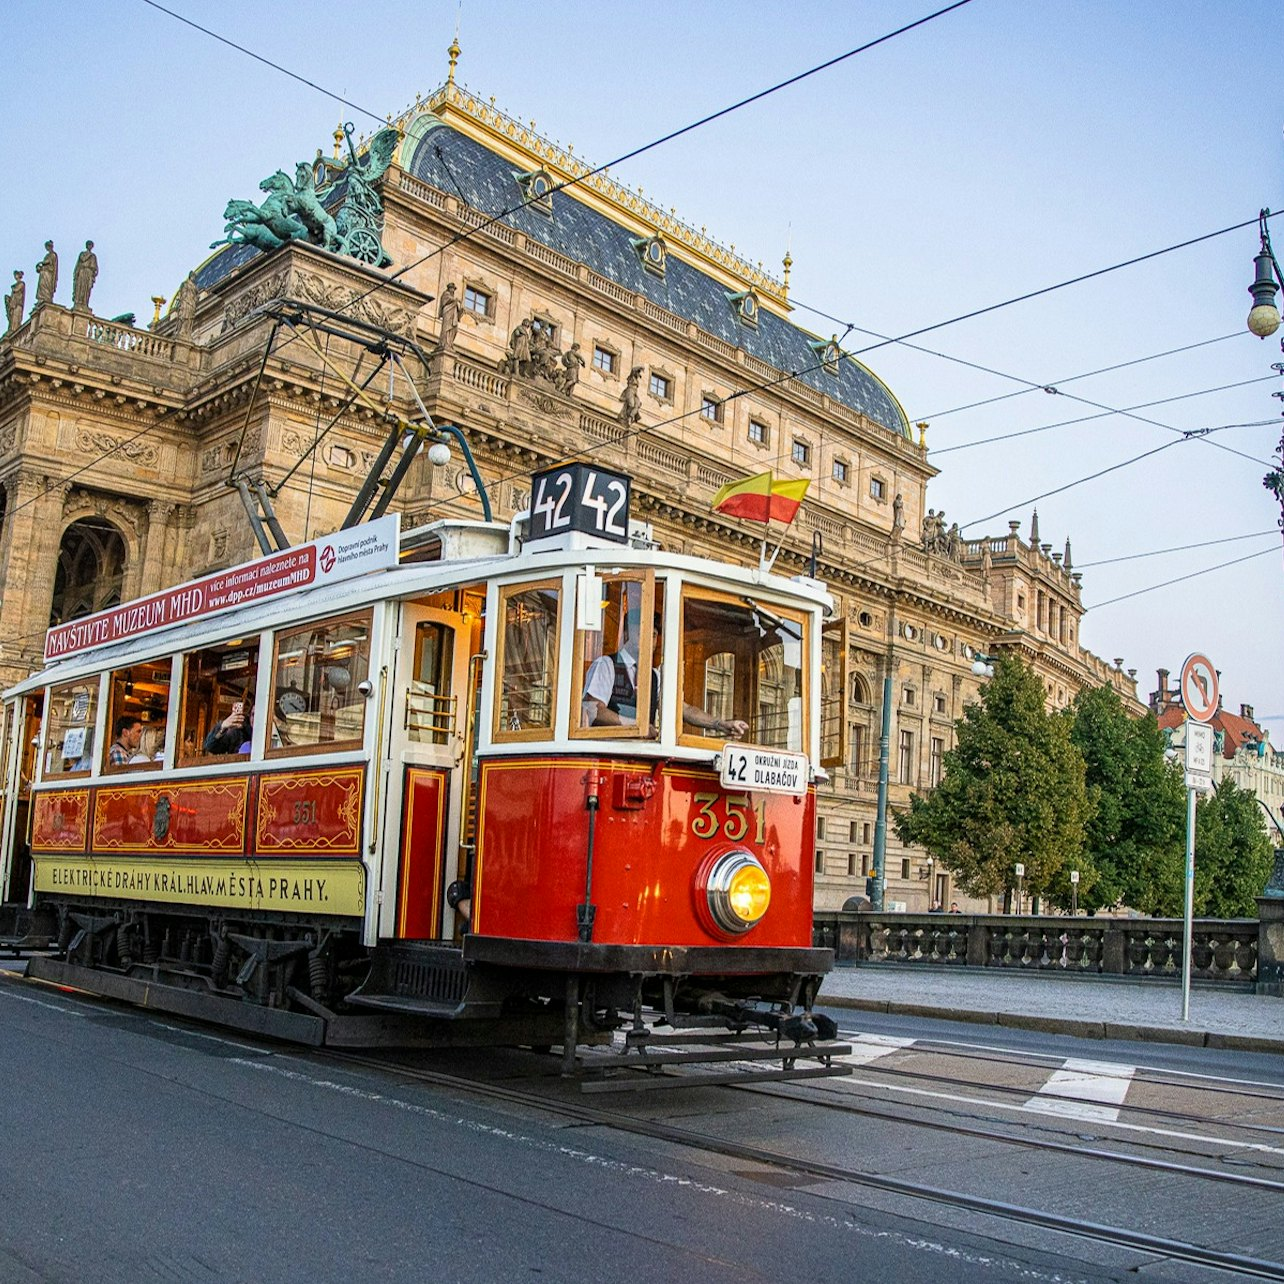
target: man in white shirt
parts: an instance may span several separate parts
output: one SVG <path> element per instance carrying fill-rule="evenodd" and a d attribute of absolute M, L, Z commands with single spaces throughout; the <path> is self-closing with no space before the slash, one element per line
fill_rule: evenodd
<path fill-rule="evenodd" d="M 598 657 L 591 664 L 585 678 L 583 709 L 587 726 L 637 726 L 637 672 L 640 613 L 634 608 L 627 611 L 624 641 L 615 653 Z M 748 730 L 748 724 L 740 719 L 722 720 L 690 704 L 683 704 L 683 721 L 699 731 L 711 735 L 740 740 Z M 657 620 L 654 628 L 652 654 L 656 662 L 652 675 L 651 702 L 648 738 L 658 738 L 661 642 L 661 631 Z"/>

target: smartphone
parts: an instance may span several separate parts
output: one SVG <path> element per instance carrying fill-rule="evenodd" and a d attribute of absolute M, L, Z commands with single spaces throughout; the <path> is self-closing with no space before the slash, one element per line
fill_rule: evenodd
<path fill-rule="evenodd" d="M 231 714 L 234 716 L 239 716 L 243 714 L 244 710 L 244 703 L 240 701 L 234 702 L 231 708 Z"/>

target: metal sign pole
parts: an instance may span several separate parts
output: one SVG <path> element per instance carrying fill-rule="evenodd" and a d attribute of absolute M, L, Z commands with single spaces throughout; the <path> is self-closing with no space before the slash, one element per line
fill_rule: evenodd
<path fill-rule="evenodd" d="M 1182 1002 L 1181 1019 L 1184 1023 L 1189 1020 L 1189 1009 L 1193 923 L 1193 898 L 1195 863 L 1194 858 L 1196 814 L 1196 790 L 1188 787 L 1184 917 L 1183 938 Z"/>

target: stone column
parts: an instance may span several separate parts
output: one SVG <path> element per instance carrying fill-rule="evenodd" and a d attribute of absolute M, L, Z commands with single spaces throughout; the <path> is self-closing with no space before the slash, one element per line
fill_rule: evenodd
<path fill-rule="evenodd" d="M 145 596 L 155 592 L 171 583 L 174 578 L 168 556 L 170 541 L 170 523 L 177 506 L 167 501 L 153 500 L 147 506 L 148 519 L 140 551 L 140 567 L 137 590 L 139 596 Z"/>
<path fill-rule="evenodd" d="M 0 633 L 10 658 L 16 653 L 39 656 L 43 651 L 43 635 L 48 626 L 63 523 L 63 505 L 67 487 L 49 483 L 49 479 L 31 470 L 21 470 L 7 478 L 7 507 L 0 552 Z"/>

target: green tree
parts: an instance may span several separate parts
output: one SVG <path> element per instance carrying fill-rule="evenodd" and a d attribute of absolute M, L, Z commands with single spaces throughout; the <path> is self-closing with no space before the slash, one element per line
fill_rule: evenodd
<path fill-rule="evenodd" d="M 1043 682 L 1016 657 L 1000 657 L 978 703 L 968 707 L 957 727 L 957 745 L 945 755 L 943 780 L 929 795 L 912 794 L 908 812 L 895 816 L 895 825 L 902 842 L 918 844 L 954 874 L 961 888 L 971 895 L 997 895 L 1014 886 L 1017 861 L 1025 865 L 1024 885 L 1031 895 L 1051 895 L 1061 901 L 1071 867 L 1081 869 L 1081 886 L 1090 885 L 1095 872 L 1083 858 L 1085 824 L 1091 812 L 1084 783 L 1084 760 L 1070 740 L 1068 721 L 1046 711 Z"/>
<path fill-rule="evenodd" d="M 1152 712 L 1140 719 L 1130 716 L 1114 687 L 1107 686 L 1080 691 L 1067 715 L 1071 722 L 1071 739 L 1084 757 L 1087 792 L 1094 809 L 1086 828 L 1086 851 L 1098 877 L 1086 893 L 1081 882 L 1079 904 L 1089 911 L 1122 903 L 1148 915 L 1181 912 L 1183 897 L 1185 794 L 1180 767 L 1164 758 L 1164 737 Z"/>
<path fill-rule="evenodd" d="M 1214 918 L 1251 917 L 1257 914 L 1255 899 L 1260 896 L 1273 868 L 1273 849 L 1264 826 L 1262 813 L 1254 792 L 1237 786 L 1227 778 L 1216 785 L 1214 792 L 1199 799 L 1196 816 L 1194 913 Z"/>

